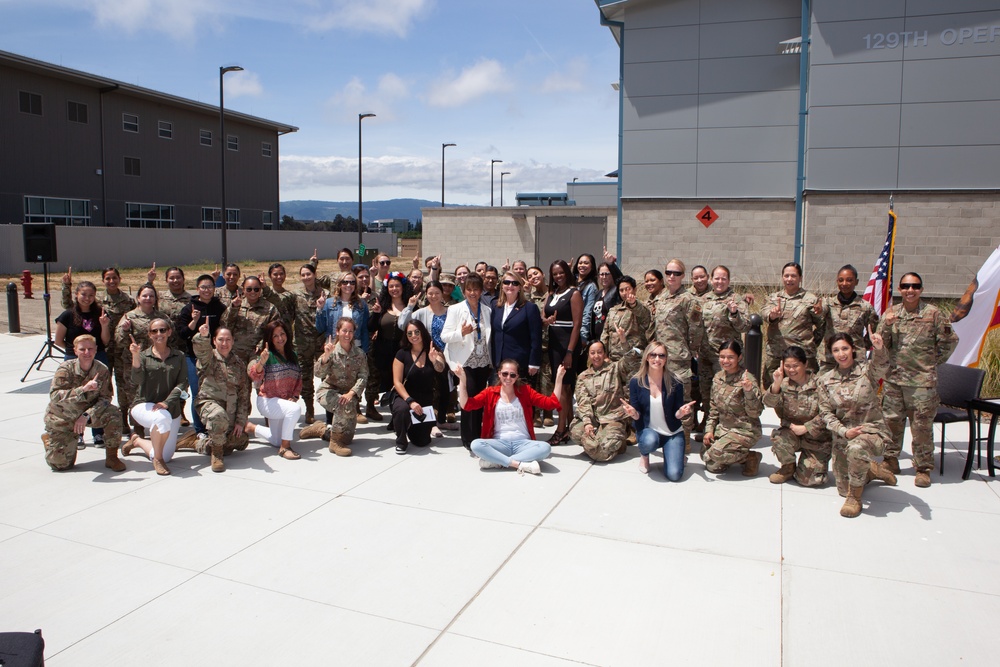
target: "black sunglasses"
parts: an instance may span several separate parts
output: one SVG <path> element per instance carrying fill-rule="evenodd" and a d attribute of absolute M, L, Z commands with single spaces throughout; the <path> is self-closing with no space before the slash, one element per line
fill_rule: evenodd
<path fill-rule="evenodd" d="M 149 331 L 154 334 L 158 334 L 165 333 L 170 330 L 167 328 L 151 328 Z"/>
<path fill-rule="evenodd" d="M 504 378 L 512 378 L 516 379 L 518 377 L 518 373 L 516 372 L 512 372 L 502 371 L 498 374 Z"/>
<path fill-rule="evenodd" d="M 900 289 L 905 290 L 909 289 L 918 290 L 922 289 L 922 283 L 904 283 L 900 285 Z"/>
<path fill-rule="evenodd" d="M 382 266 L 387 266 L 391 264 L 391 261 L 387 260 L 381 260 L 377 263 Z"/>
<path fill-rule="evenodd" d="M 262 291 L 262 287 L 244 287 L 244 291 L 249 292 L 258 292 Z"/>
<path fill-rule="evenodd" d="M 508 286 L 519 286 L 520 282 L 516 280 L 505 279 L 504 281 L 503 279 L 503 285 Z"/>
<path fill-rule="evenodd" d="M 664 270 L 664 275 L 668 276 L 672 276 L 676 277 L 685 275 L 683 271 L 668 270 Z"/>

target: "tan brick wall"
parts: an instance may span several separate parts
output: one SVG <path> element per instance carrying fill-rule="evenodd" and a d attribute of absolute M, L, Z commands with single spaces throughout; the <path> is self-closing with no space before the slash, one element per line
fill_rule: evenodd
<path fill-rule="evenodd" d="M 766 282 L 777 284 L 781 266 L 793 258 L 794 221 L 795 217 L 794 202 L 785 200 L 630 200 L 623 202 L 623 270 L 639 279 L 644 272 L 652 268 L 662 270 L 669 259 L 675 257 L 682 259 L 689 269 L 700 263 L 710 268 L 722 263 L 730 268 L 734 282 L 741 284 Z M 697 215 L 706 204 L 720 216 L 708 229 L 698 220 Z"/>
<path fill-rule="evenodd" d="M 906 271 L 916 271 L 924 278 L 926 296 L 954 297 L 962 294 L 977 271 L 1000 242 L 1000 196 L 994 193 L 939 194 L 935 193 L 903 194 L 894 196 L 894 211 L 898 215 L 894 269 L 894 284 Z M 888 197 L 883 194 L 811 194 L 806 199 L 806 246 L 804 255 L 808 288 L 831 293 L 835 288 L 835 274 L 842 265 L 850 263 L 858 269 L 862 286 L 866 283 L 885 238 L 887 223 Z"/>

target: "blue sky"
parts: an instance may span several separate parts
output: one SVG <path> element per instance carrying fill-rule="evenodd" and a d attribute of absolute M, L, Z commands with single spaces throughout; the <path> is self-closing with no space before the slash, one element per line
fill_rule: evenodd
<path fill-rule="evenodd" d="M 515 191 L 561 191 L 571 179 L 598 180 L 617 167 L 617 93 L 610 88 L 618 73 L 617 46 L 607 28 L 601 26 L 594 0 L 507 0 L 499 3 L 474 0 L 103 0 L 0 0 L 0 49 L 211 104 L 218 104 L 218 66 L 238 63 L 247 71 L 226 76 L 226 107 L 300 127 L 299 132 L 281 138 L 281 199 L 355 200 L 357 196 L 357 115 L 364 111 L 378 114 L 364 121 L 365 199 L 408 197 L 440 200 L 441 143 L 458 144 L 447 150 L 447 202 L 463 204 L 490 203 L 490 158 L 505 160 L 497 166 L 497 201 L 499 197 L 499 168 L 512 173 L 505 178 L 505 204 Z"/>

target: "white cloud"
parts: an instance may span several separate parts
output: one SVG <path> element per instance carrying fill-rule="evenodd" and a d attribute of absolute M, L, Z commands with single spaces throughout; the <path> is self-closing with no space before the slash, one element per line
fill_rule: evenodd
<path fill-rule="evenodd" d="M 427 103 L 434 107 L 458 107 L 483 96 L 513 90 L 513 85 L 504 68 L 497 60 L 484 59 L 466 68 L 456 77 L 452 74 L 447 74 L 431 87 L 427 97 Z"/>
<path fill-rule="evenodd" d="M 192 36 L 200 24 L 209 17 L 216 18 L 226 3 L 215 0 L 84 0 L 83 5 L 91 10 L 98 24 L 107 27 L 120 28 L 132 34 L 143 28 L 151 27 L 177 38 L 187 38 Z"/>
<path fill-rule="evenodd" d="M 374 90 L 370 90 L 360 78 L 355 76 L 330 98 L 327 103 L 327 108 L 331 114 L 339 117 L 353 117 L 360 113 L 373 112 L 384 120 L 395 119 L 394 107 L 396 103 L 409 97 L 409 90 L 404 80 L 396 74 L 386 73 L 380 77 Z"/>
<path fill-rule="evenodd" d="M 588 66 L 586 60 L 582 58 L 576 58 L 569 61 L 563 69 L 552 73 L 544 79 L 540 87 L 540 93 L 570 93 L 581 92 L 586 89 L 585 82 L 588 77 Z"/>
<path fill-rule="evenodd" d="M 332 5 L 328 10 L 319 12 L 308 25 L 314 29 L 323 31 L 338 28 L 364 32 L 370 32 L 395 35 L 405 37 L 416 20 L 426 14 L 432 4 L 431 0 L 328 0 L 319 3 Z"/>
<path fill-rule="evenodd" d="M 263 94 L 263 87 L 256 73 L 245 71 L 238 71 L 226 75 L 225 82 L 225 92 L 227 96 L 232 98 L 244 96 L 259 96 Z"/>

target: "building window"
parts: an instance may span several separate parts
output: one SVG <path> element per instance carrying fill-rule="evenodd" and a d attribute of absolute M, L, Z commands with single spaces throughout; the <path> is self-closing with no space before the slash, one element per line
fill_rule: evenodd
<path fill-rule="evenodd" d="M 174 215 L 174 206 L 158 204 L 126 203 L 126 226 L 137 228 L 173 228 L 175 222 Z"/>
<path fill-rule="evenodd" d="M 139 119 L 138 115 L 126 113 L 122 113 L 123 130 L 127 132 L 138 133 L 139 131 Z"/>
<path fill-rule="evenodd" d="M 41 116 L 42 114 L 42 99 L 40 94 L 32 93 L 24 91 L 19 91 L 19 104 L 21 112 Z"/>
<path fill-rule="evenodd" d="M 262 142 L 261 147 L 261 153 L 263 157 L 268 157 L 268 158 L 272 157 L 272 144 L 268 142 Z"/>
<path fill-rule="evenodd" d="M 228 150 L 233 151 L 239 151 L 239 143 L 238 136 L 234 135 L 227 135 L 227 146 Z"/>
<path fill-rule="evenodd" d="M 205 146 L 212 147 L 212 131 L 202 129 L 200 132 L 200 145 Z"/>
<path fill-rule="evenodd" d="M 89 226 L 91 222 L 91 200 L 80 200 L 31 196 L 25 196 L 25 214 L 24 223 L 53 223 L 58 225 L 75 226 Z"/>
<path fill-rule="evenodd" d="M 67 113 L 69 121 L 86 124 L 88 121 L 88 108 L 86 104 L 70 101 L 68 101 Z"/>
<path fill-rule="evenodd" d="M 262 225 L 263 229 L 273 229 L 273 211 L 263 211 L 262 218 Z"/>
<path fill-rule="evenodd" d="M 166 139 L 172 139 L 172 123 L 165 121 L 158 121 L 158 137 Z"/>
<path fill-rule="evenodd" d="M 124 175 L 129 176 L 135 176 L 137 177 L 141 175 L 140 164 L 140 158 L 124 157 Z"/>
<path fill-rule="evenodd" d="M 221 223 L 220 208 L 216 207 L 202 207 L 202 229 L 221 229 Z M 227 209 L 227 229 L 238 229 L 240 226 L 240 213 L 239 209 Z"/>

